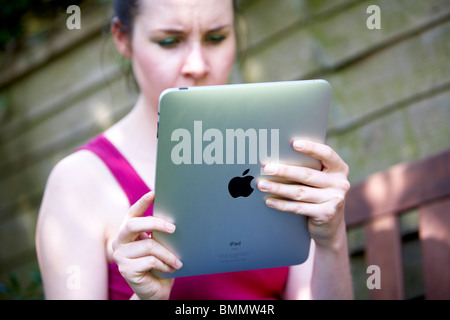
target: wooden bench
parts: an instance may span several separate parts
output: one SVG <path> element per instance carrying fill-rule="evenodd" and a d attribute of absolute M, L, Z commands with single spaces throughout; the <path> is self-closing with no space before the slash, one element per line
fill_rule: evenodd
<path fill-rule="evenodd" d="M 365 237 L 365 258 L 366 266 L 375 265 L 380 268 L 380 289 L 369 289 L 369 299 L 405 299 L 402 259 L 402 243 L 399 225 L 399 218 L 402 213 L 415 209 L 419 211 L 418 231 L 421 247 L 425 299 L 450 299 L 450 149 L 442 154 L 413 163 L 396 165 L 383 172 L 373 174 L 360 184 L 352 187 L 349 193 L 346 208 L 346 221 L 349 229 L 363 225 Z"/>

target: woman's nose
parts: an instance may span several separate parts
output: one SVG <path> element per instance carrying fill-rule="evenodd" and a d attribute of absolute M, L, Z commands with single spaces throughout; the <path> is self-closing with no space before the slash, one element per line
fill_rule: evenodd
<path fill-rule="evenodd" d="M 207 75 L 209 71 L 209 66 L 207 61 L 201 44 L 199 43 L 195 43 L 190 46 L 185 60 L 182 68 L 182 72 L 183 76 L 190 77 L 196 80 L 200 79 Z"/>

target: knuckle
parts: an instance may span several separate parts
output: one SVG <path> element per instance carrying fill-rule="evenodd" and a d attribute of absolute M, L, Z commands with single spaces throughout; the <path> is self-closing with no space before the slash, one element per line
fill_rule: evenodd
<path fill-rule="evenodd" d="M 325 222 L 329 222 L 333 220 L 335 216 L 337 211 L 335 206 L 331 205 L 326 205 L 323 211 L 323 221 Z"/>
<path fill-rule="evenodd" d="M 314 172 L 314 171 L 308 168 L 305 168 L 302 181 L 303 180 L 305 184 L 311 184 L 313 178 Z"/>
<path fill-rule="evenodd" d="M 125 250 L 124 250 L 120 247 L 113 250 L 112 254 L 112 258 L 115 263 L 119 266 L 124 266 L 127 262 L 128 260 L 125 254 Z"/>
<path fill-rule="evenodd" d="M 338 186 L 337 184 L 338 189 L 344 191 L 345 194 L 350 190 L 351 186 L 350 182 L 346 179 L 340 179 L 338 182 Z"/>
<path fill-rule="evenodd" d="M 294 208 L 293 213 L 300 215 L 303 214 L 304 211 L 302 206 L 298 204 L 295 206 L 295 210 Z"/>
<path fill-rule="evenodd" d="M 275 194 L 279 194 L 281 192 L 281 188 L 280 184 L 275 182 L 271 182 L 270 184 L 270 188 L 271 192 Z"/>
<path fill-rule="evenodd" d="M 131 273 L 129 266 L 128 266 L 125 264 L 118 264 L 118 269 L 120 274 L 126 279 L 130 277 Z"/>
<path fill-rule="evenodd" d="M 277 208 L 279 211 L 286 212 L 290 211 L 290 209 L 287 202 L 285 201 L 280 201 L 278 204 L 278 208 Z"/>
<path fill-rule="evenodd" d="M 150 269 L 154 269 L 156 266 L 158 261 L 156 257 L 152 255 L 148 257 L 148 268 Z"/>
<path fill-rule="evenodd" d="M 113 241 L 111 245 L 113 252 L 114 253 L 118 248 L 119 247 L 118 238 L 116 237 Z"/>
<path fill-rule="evenodd" d="M 348 192 L 350 190 L 351 186 L 350 182 L 346 179 L 343 181 L 343 185 L 342 189 L 346 192 Z"/>
<path fill-rule="evenodd" d="M 322 218 L 323 223 L 328 223 L 332 221 L 334 216 L 333 211 L 331 210 L 326 210 L 324 213 L 323 220 Z"/>
<path fill-rule="evenodd" d="M 126 220 L 123 226 L 123 231 L 126 233 L 132 233 L 134 229 L 134 220 L 130 218 Z"/>
<path fill-rule="evenodd" d="M 328 145 L 324 145 L 323 153 L 324 157 L 328 159 L 332 159 L 336 154 L 334 150 L 329 146 Z"/>
<path fill-rule="evenodd" d="M 288 167 L 284 165 L 280 165 L 278 169 L 278 171 L 279 175 L 284 177 L 288 175 Z"/>
<path fill-rule="evenodd" d="M 150 239 L 146 240 L 145 241 L 146 250 L 148 253 L 152 253 L 153 252 L 155 247 L 155 243 L 154 240 Z"/>
<path fill-rule="evenodd" d="M 344 162 L 343 163 L 343 170 L 346 177 L 348 176 L 350 172 L 350 168 L 348 164 Z"/>
<path fill-rule="evenodd" d="M 121 259 L 121 255 L 119 251 L 120 250 L 114 250 L 112 254 L 113 261 L 118 265 L 120 264 Z"/>
<path fill-rule="evenodd" d="M 337 194 L 333 196 L 333 201 L 335 209 L 336 208 L 341 208 L 343 207 L 345 202 L 345 198 L 344 196 L 340 194 Z"/>
<path fill-rule="evenodd" d="M 297 186 L 295 192 L 294 196 L 294 200 L 299 201 L 303 200 L 305 191 L 303 187 L 299 186 Z"/>
<path fill-rule="evenodd" d="M 276 201 L 275 204 L 274 208 L 277 210 L 284 212 L 285 210 L 285 203 L 282 201 Z"/>

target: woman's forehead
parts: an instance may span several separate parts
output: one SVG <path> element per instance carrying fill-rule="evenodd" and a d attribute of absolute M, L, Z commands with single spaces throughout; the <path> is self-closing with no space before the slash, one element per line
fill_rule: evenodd
<path fill-rule="evenodd" d="M 222 25 L 233 23 L 233 9 L 232 0 L 144 0 L 140 0 L 140 4 L 139 11 L 136 18 L 145 24 L 147 28 L 157 29 L 170 27 L 184 29 L 190 29 L 194 23 L 202 28 L 209 29 Z"/>

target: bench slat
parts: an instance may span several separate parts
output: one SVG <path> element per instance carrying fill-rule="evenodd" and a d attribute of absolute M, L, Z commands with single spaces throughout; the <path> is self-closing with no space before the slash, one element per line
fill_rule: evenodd
<path fill-rule="evenodd" d="M 392 300 L 399 300 L 404 299 L 404 290 L 402 261 L 401 244 L 401 237 L 400 233 L 399 220 L 396 215 L 385 215 L 372 220 L 365 225 L 366 243 L 366 260 L 367 266 L 375 265 L 380 268 L 380 289 L 375 289 L 369 291 L 370 299 L 381 300 L 387 299 Z"/>
<path fill-rule="evenodd" d="M 346 222 L 348 226 L 352 226 L 362 224 L 367 220 L 380 215 L 392 213 L 400 213 L 431 201 L 450 196 L 450 149 L 436 156 L 416 162 L 396 165 L 385 171 L 373 174 L 362 183 L 351 188 L 347 198 L 346 209 Z"/>
<path fill-rule="evenodd" d="M 424 206 L 419 209 L 419 236 L 421 241 L 423 260 L 424 276 L 425 298 L 434 300 L 439 299 L 450 300 L 450 197 L 443 200 Z"/>

